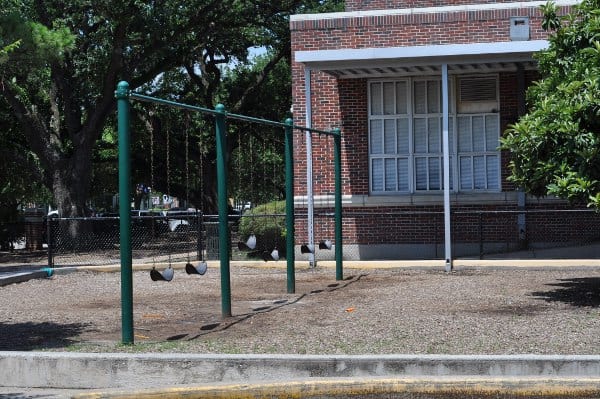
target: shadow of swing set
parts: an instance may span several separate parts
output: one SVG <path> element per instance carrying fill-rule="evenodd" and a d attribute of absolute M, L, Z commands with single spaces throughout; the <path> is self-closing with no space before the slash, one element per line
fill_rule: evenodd
<path fill-rule="evenodd" d="M 127 344 L 134 344 L 133 313 L 133 289 L 130 196 L 131 191 L 130 120 L 130 100 L 138 100 L 208 114 L 215 118 L 217 183 L 217 196 L 219 231 L 219 254 L 221 285 L 221 309 L 223 318 L 231 317 L 230 245 L 229 238 L 227 186 L 227 159 L 226 154 L 227 144 L 226 119 L 234 119 L 283 128 L 285 132 L 285 191 L 287 286 L 287 293 L 295 293 L 294 216 L 293 130 L 303 131 L 308 135 L 315 133 L 332 137 L 334 142 L 334 173 L 335 191 L 334 196 L 335 244 L 334 248 L 331 240 L 325 240 L 319 243 L 319 249 L 335 249 L 336 280 L 343 280 L 342 245 L 341 165 L 341 132 L 338 128 L 328 131 L 293 125 L 292 119 L 288 118 L 284 123 L 235 114 L 227 113 L 223 104 L 217 105 L 214 110 L 147 96 L 130 91 L 128 82 L 122 81 L 117 84 L 116 92 L 118 121 L 119 199 L 121 286 L 122 343 Z M 205 260 L 196 265 L 188 261 L 185 268 L 188 274 L 204 275 L 207 269 Z M 174 269 L 170 267 L 162 272 L 155 269 L 150 275 L 158 281 L 169 281 L 173 279 Z M 314 253 L 314 245 L 302 244 L 301 253 Z M 249 248 L 251 244 L 256 248 L 256 238 L 251 236 L 243 244 Z M 275 249 L 268 253 L 272 260 L 279 259 L 279 252 Z"/>

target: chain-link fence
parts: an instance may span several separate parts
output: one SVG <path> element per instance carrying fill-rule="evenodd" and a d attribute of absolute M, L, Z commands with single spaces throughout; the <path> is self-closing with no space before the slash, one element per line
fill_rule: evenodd
<path fill-rule="evenodd" d="M 120 260 L 119 216 L 106 216 L 104 217 L 78 218 L 49 218 L 47 227 L 49 258 L 55 266 L 119 264 Z M 203 242 L 203 219 L 200 214 L 186 212 L 176 215 L 158 215 L 149 214 L 132 216 L 131 235 L 132 255 L 136 263 L 146 263 L 170 261 L 181 261 L 199 259 L 201 255 L 201 248 L 207 246 Z M 206 221 L 207 226 L 211 223 Z"/>
<path fill-rule="evenodd" d="M 132 256 L 134 263 L 183 262 L 190 260 L 218 260 L 220 255 L 219 248 L 219 228 L 218 215 L 203 215 L 199 213 L 182 212 L 175 214 L 169 212 L 166 214 L 149 214 L 132 216 L 131 234 Z M 43 241 L 48 243 L 49 258 L 53 266 L 96 265 L 120 264 L 120 233 L 118 215 L 86 218 L 49 218 Z M 269 238 L 267 242 L 260 239 L 253 251 L 239 249 L 237 243 L 248 238 L 240 236 L 239 227 L 241 218 L 254 217 L 250 216 L 229 215 L 229 223 L 231 250 L 230 257 L 234 260 L 244 260 L 263 259 L 265 251 L 269 253 L 280 244 Z M 285 220 L 285 215 L 258 215 L 261 220 L 270 219 Z M 280 248 L 282 258 L 285 257 L 285 248 Z"/>
<path fill-rule="evenodd" d="M 453 253 L 455 257 L 482 257 L 514 251 L 582 245 L 600 242 L 600 214 L 589 209 L 531 210 L 492 210 L 471 209 L 453 211 L 451 215 Z M 343 224 L 344 232 L 344 256 L 345 260 L 440 258 L 444 257 L 444 216 L 442 210 L 413 211 L 387 211 L 344 208 Z M 201 259 L 219 260 L 218 216 L 192 213 L 183 213 L 176 215 L 132 215 L 132 255 L 135 263 L 171 262 Z M 50 218 L 48 226 L 44 230 L 48 236 L 48 249 L 54 266 L 118 264 L 120 260 L 119 243 L 119 218 L 109 216 L 90 218 Z M 263 254 L 279 246 L 281 258 L 285 257 L 285 248 L 279 240 L 258 240 L 253 251 L 239 249 L 237 244 L 249 238 L 239 232 L 240 219 L 248 216 L 230 216 L 231 260 L 263 259 Z M 323 243 L 334 241 L 334 212 L 318 211 L 315 215 L 316 260 L 334 259 L 334 252 Z M 299 247 L 306 242 L 306 213 L 296 213 L 296 260 L 307 260 L 309 256 L 300 253 Z M 262 221 L 266 217 L 284 220 L 284 215 L 260 215 Z"/>

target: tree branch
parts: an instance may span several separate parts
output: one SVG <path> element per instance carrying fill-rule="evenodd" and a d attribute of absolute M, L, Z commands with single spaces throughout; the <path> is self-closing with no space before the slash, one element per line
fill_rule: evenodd
<path fill-rule="evenodd" d="M 266 65 L 260 73 L 258 73 L 253 83 L 246 88 L 232 108 L 232 112 L 239 112 L 243 107 L 245 103 L 254 91 L 260 87 L 265 81 L 270 72 L 274 69 L 281 59 L 284 59 L 286 51 L 281 47 L 277 53 Z"/>

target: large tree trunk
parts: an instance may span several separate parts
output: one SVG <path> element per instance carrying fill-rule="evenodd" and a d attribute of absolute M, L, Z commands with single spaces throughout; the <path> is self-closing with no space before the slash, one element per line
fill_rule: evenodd
<path fill-rule="evenodd" d="M 89 183 L 91 179 L 91 166 L 74 165 L 73 158 L 62 163 L 64 166 L 55 168 L 52 177 L 52 189 L 57 208 L 61 217 L 89 216 L 89 211 L 86 205 L 86 201 L 89 191 Z M 90 165 L 86 161 L 85 165 Z"/>

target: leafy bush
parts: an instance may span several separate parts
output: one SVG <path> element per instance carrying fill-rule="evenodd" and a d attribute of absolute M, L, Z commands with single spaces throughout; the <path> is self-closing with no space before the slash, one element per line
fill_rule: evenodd
<path fill-rule="evenodd" d="M 245 212 L 241 218 L 239 227 L 240 237 L 245 241 L 250 235 L 254 234 L 257 239 L 256 249 L 269 251 L 276 247 L 282 257 L 286 247 L 285 212 L 285 201 L 275 201 L 259 205 Z M 282 215 L 280 216 L 269 216 L 271 215 Z"/>

